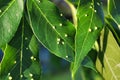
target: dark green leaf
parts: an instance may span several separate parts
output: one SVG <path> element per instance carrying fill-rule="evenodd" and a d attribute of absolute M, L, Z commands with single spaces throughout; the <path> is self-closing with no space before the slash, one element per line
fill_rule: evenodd
<path fill-rule="evenodd" d="M 28 14 L 30 22 L 30 26 L 31 26 L 34 33 L 37 38 L 48 50 L 56 55 L 69 61 L 72 61 L 74 57 L 74 39 L 75 29 L 72 23 L 71 23 L 63 17 L 64 15 L 58 11 L 58 10 L 54 4 L 48 1 L 43 3 L 40 3 L 35 0 L 28 0 L 27 4 L 28 6 Z"/>
<path fill-rule="evenodd" d="M 78 21 L 77 29 L 76 33 L 75 42 L 75 60 L 73 70 L 72 77 L 74 77 L 76 72 L 78 69 L 80 65 L 80 64 L 83 60 L 85 56 L 86 56 L 93 46 L 98 37 L 104 23 L 104 15 L 101 8 L 101 4 L 100 4 L 99 0 L 80 0 L 80 2 L 77 13 Z"/>
<path fill-rule="evenodd" d="M 115 23 L 116 21 L 119 26 L 120 24 L 120 5 L 119 7 L 120 0 L 108 0 L 108 14 L 111 15 L 111 18 L 112 16 L 115 21 Z M 120 26 L 119 29 L 120 31 Z"/>
<path fill-rule="evenodd" d="M 74 79 L 71 80 L 104 80 L 99 73 L 96 72 L 88 68 L 82 66 L 78 69 L 77 74 L 77 76 L 76 74 Z"/>
<path fill-rule="evenodd" d="M 7 1 L 3 0 L 5 1 L 0 1 L 0 48 L 10 41 L 14 35 L 17 30 L 19 24 L 22 16 L 23 10 L 23 0 L 11 0 L 8 5 L 8 3 L 4 3 Z"/>
<path fill-rule="evenodd" d="M 82 62 L 82 66 L 84 66 L 84 67 L 92 69 L 92 70 L 97 72 L 96 67 L 95 69 L 95 64 L 93 62 L 90 57 L 86 56 L 84 60 Z"/>
<path fill-rule="evenodd" d="M 76 6 L 78 6 L 79 0 L 67 0 L 69 1 Z"/>
<path fill-rule="evenodd" d="M 12 80 L 10 79 L 17 80 L 21 80 L 32 79 L 39 80 L 40 78 L 40 70 L 38 54 L 38 44 L 36 44 L 36 42 L 35 37 L 32 37 L 33 34 L 30 27 L 25 19 L 23 18 L 20 25 L 19 26 L 19 27 L 14 37 L 6 47 L 4 50 L 4 57 L 0 65 L 0 80 L 2 79 L 3 80 L 9 80 L 7 79 Z M 27 75 L 29 76 L 26 76 Z"/>
<path fill-rule="evenodd" d="M 111 18 L 108 18 L 107 16 L 106 21 L 108 25 L 106 26 L 110 29 L 114 36 L 119 46 L 120 46 L 120 29 L 118 24 Z"/>
<path fill-rule="evenodd" d="M 76 73 L 75 76 L 73 77 L 73 80 L 89 80 L 90 79 L 90 80 L 94 80 L 93 78 L 97 78 L 97 77 L 100 78 L 100 77 L 98 77 L 99 76 L 96 67 L 95 67 L 95 63 L 92 61 L 91 57 L 87 56 L 84 59 L 82 62 L 81 66 L 79 68 Z M 88 72 L 91 73 L 91 75 L 87 75 Z M 94 77 L 93 76 L 90 76 L 93 75 L 92 73 L 94 73 Z M 91 51 L 90 53 L 94 51 Z M 94 57 L 92 56 L 92 57 Z M 92 53 L 93 54 L 93 53 Z M 97 76 L 96 75 L 97 75 Z M 96 79 L 95 80 L 96 80 Z M 100 80 L 101 80 L 101 79 Z"/>
<path fill-rule="evenodd" d="M 109 25 L 105 25 L 104 29 L 102 31 L 100 36 L 98 40 L 99 46 L 99 50 L 98 57 L 102 65 L 103 68 L 104 66 L 104 55 L 106 50 L 108 38 L 109 30 L 107 27 Z"/>
<path fill-rule="evenodd" d="M 107 21 L 110 27 L 109 27 L 113 34 L 115 38 L 118 43 L 119 47 L 120 45 L 120 5 L 119 7 L 120 0 L 108 0 L 108 13 L 110 17 L 111 18 L 107 18 Z"/>

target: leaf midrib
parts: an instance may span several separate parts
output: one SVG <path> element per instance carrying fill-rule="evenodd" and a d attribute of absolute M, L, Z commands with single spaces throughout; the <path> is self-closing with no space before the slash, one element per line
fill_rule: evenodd
<path fill-rule="evenodd" d="M 83 50 L 83 46 L 84 46 L 88 36 L 89 32 L 87 32 L 87 35 L 86 35 L 82 44 L 82 46 L 81 50 L 79 54 L 81 55 L 78 56 L 78 60 L 79 60 L 82 54 L 81 54 Z M 88 29 L 91 27 L 93 19 L 94 12 L 92 10 L 91 21 L 90 19 L 90 24 Z M 76 49 L 75 48 L 75 52 L 78 54 Z M 76 71 L 78 69 L 75 69 L 75 73 Z M 76 62 L 78 61 L 76 60 L 75 60 Z M 76 44 L 75 43 L 75 45 L 76 45 Z M 75 59 L 76 59 L 76 58 L 75 57 Z"/>
<path fill-rule="evenodd" d="M 51 27 L 54 26 L 47 18 L 44 14 L 40 8 L 40 6 L 39 8 L 36 2 L 32 0 L 33 1 L 35 5 L 43 16 L 47 22 Z M 60 34 L 55 28 L 54 30 L 61 38 L 65 40 L 67 44 L 73 49 L 71 50 L 76 50 L 67 42 L 69 41 L 66 41 L 66 39 L 60 35 Z"/>
<path fill-rule="evenodd" d="M 8 11 L 10 7 L 14 4 L 16 0 L 14 0 L 9 3 L 12 3 L 8 5 L 8 6 L 4 11 L 3 13 L 2 11 L 2 15 L 1 13 L 0 18 Z"/>

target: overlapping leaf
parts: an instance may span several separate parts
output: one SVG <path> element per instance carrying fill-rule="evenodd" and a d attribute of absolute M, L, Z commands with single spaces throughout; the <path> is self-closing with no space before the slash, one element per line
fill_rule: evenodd
<path fill-rule="evenodd" d="M 120 24 L 120 5 L 119 7 L 120 0 L 108 0 L 108 11 L 110 12 L 108 12 L 113 18 L 117 23 L 119 26 Z M 119 27 L 119 29 L 120 29 L 120 28 Z"/>
<path fill-rule="evenodd" d="M 119 47 L 120 45 L 120 5 L 119 7 L 120 0 L 108 0 L 108 13 L 110 17 L 107 17 L 106 20 L 106 22 L 110 25 L 108 26 L 109 28 L 112 32 L 115 38 L 118 43 Z"/>
<path fill-rule="evenodd" d="M 72 76 L 74 79 L 75 74 L 78 69 L 80 65 L 80 64 L 84 58 L 88 53 L 91 49 L 98 37 L 104 23 L 104 16 L 101 8 L 101 4 L 100 4 L 99 0 L 80 0 L 80 2 L 77 13 L 78 21 L 77 29 L 76 33 L 75 42 L 75 60 L 73 70 Z"/>
<path fill-rule="evenodd" d="M 0 47 L 1 47 L 10 41 L 14 35 L 17 29 L 21 19 L 23 11 L 23 0 L 12 0 L 8 1 L 6 0 L 7 1 L 3 0 L 5 1 L 0 1 Z"/>
<path fill-rule="evenodd" d="M 10 79 L 17 80 L 23 80 L 28 79 L 28 80 L 32 79 L 39 80 L 40 78 L 40 70 L 38 55 L 38 50 L 37 45 L 38 45 L 35 41 L 35 37 L 32 37 L 33 34 L 31 30 L 29 25 L 28 24 L 25 19 L 22 19 L 21 23 L 17 31 L 17 32 L 14 37 L 6 47 L 4 50 L 4 57 L 0 65 L 0 80 L 6 80 Z"/>
<path fill-rule="evenodd" d="M 40 3 L 35 0 L 28 0 L 27 4 L 28 6 L 28 14 L 30 22 L 30 24 L 35 35 L 42 44 L 50 51 L 56 55 L 69 61 L 72 61 L 74 57 L 74 38 L 75 30 L 73 24 L 69 22 L 69 21 L 64 18 L 62 13 L 60 14 L 58 10 L 54 4 L 48 1 L 41 3 Z"/>
<path fill-rule="evenodd" d="M 115 40 L 111 32 L 110 32 L 108 36 L 108 38 L 106 50 L 104 56 L 104 61 L 103 59 L 104 67 L 103 69 L 101 62 L 100 64 L 99 60 L 96 61 L 98 62 L 96 62 L 98 70 L 100 71 L 102 76 L 103 76 L 105 80 L 119 80 L 120 78 L 120 72 L 119 74 L 120 68 L 120 58 L 119 57 L 120 49 Z"/>
<path fill-rule="evenodd" d="M 106 21 L 108 25 L 107 27 L 110 29 L 114 36 L 119 46 L 120 46 L 120 34 L 119 36 L 120 32 L 120 29 L 118 24 L 111 18 L 107 17 L 106 20 Z"/>

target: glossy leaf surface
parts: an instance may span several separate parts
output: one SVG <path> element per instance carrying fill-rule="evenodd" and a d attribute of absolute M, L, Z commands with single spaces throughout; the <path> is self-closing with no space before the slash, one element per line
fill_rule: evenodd
<path fill-rule="evenodd" d="M 3 46 L 11 40 L 17 30 L 18 27 L 23 13 L 23 0 L 11 0 L 9 1 L 5 0 L 3 1 L 4 0 L 0 1 L 0 47 L 2 47 Z"/>
<path fill-rule="evenodd" d="M 49 51 L 56 55 L 69 61 L 73 61 L 74 57 L 74 39 L 75 29 L 72 23 L 71 23 L 67 20 L 64 18 L 62 13 L 59 13 L 59 12 L 55 5 L 52 3 L 48 1 L 46 2 L 40 3 L 35 0 L 28 0 L 27 4 L 28 6 L 28 14 L 30 23 L 30 27 L 31 26 L 34 33 L 37 38 Z"/>
<path fill-rule="evenodd" d="M 78 21 L 77 29 L 76 33 L 75 42 L 75 60 L 73 70 L 72 77 L 74 77 L 76 72 L 78 69 L 80 65 L 80 64 L 91 49 L 93 46 L 98 37 L 104 23 L 104 16 L 101 8 L 101 4 L 100 4 L 99 0 L 80 0 L 80 2 L 77 13 Z"/>

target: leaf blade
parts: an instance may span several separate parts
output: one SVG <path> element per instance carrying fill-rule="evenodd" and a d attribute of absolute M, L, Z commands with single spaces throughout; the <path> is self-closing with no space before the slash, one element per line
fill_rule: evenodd
<path fill-rule="evenodd" d="M 118 23 L 116 24 L 120 24 L 120 9 L 119 11 L 120 7 L 119 5 L 120 1 L 118 0 L 108 0 L 108 14 Z"/>
<path fill-rule="evenodd" d="M 0 77 L 1 75 L 0 79 L 5 79 L 3 80 L 11 78 L 15 80 L 28 79 L 38 79 L 36 80 L 40 79 L 40 69 L 38 55 L 38 43 L 37 45 L 34 38 L 36 37 L 32 37 L 33 34 L 30 27 L 26 21 L 27 20 L 22 18 L 21 23 L 19 26 L 18 30 L 15 35 L 14 37 L 7 46 L 4 51 L 5 56 L 4 57 L 0 65 Z M 37 50 L 33 50 L 34 48 L 31 47 L 33 47 L 37 48 L 35 49 Z M 33 67 L 34 65 L 36 68 L 35 70 Z M 31 51 L 31 48 L 33 49 Z"/>
<path fill-rule="evenodd" d="M 119 37 L 120 29 L 120 9 L 119 11 L 120 7 L 119 5 L 120 1 L 118 0 L 108 0 L 108 9 L 107 7 L 108 11 L 108 15 L 110 15 L 105 19 L 107 19 L 107 23 L 111 26 L 109 27 L 113 34 L 115 38 L 118 43 L 119 47 L 120 45 L 120 35 Z"/>
<path fill-rule="evenodd" d="M 106 80 L 111 80 L 109 79 L 114 80 L 119 80 L 120 79 L 119 74 L 120 76 L 119 72 L 120 68 L 119 67 L 120 62 L 119 55 L 120 49 L 115 40 L 111 32 L 110 31 L 108 37 L 107 41 L 107 45 L 106 50 L 104 56 L 103 62 L 104 64 L 104 68 L 102 65 L 99 61 L 98 59 L 96 62 L 96 66 L 98 70 L 104 78 Z"/>
<path fill-rule="evenodd" d="M 75 55 L 75 60 L 73 70 L 72 76 L 74 79 L 75 74 L 78 69 L 80 65 L 80 64 L 85 57 L 91 49 L 97 39 L 97 37 L 98 37 L 104 23 L 104 17 L 101 7 L 100 2 L 97 0 L 96 1 L 90 0 L 89 1 L 87 0 L 83 1 L 81 0 L 78 8 L 78 14 L 77 12 L 78 18 L 78 24 L 76 33 L 75 42 L 75 49 L 76 47 L 75 52 L 76 52 Z M 97 23 L 96 21 L 97 19 Z"/>
<path fill-rule="evenodd" d="M 31 1 L 32 2 L 28 1 L 28 11 L 29 9 L 28 14 L 29 18 L 32 29 L 37 38 L 49 51 L 56 55 L 69 61 L 73 61 L 74 51 L 74 38 L 75 30 L 72 24 L 61 16 L 60 15 L 57 8 L 56 8 L 54 4 L 48 1 L 43 3 L 38 4 L 36 1 L 31 0 Z M 36 17 L 36 18 L 32 16 L 35 15 Z M 34 21 L 37 19 L 37 22 Z"/>
<path fill-rule="evenodd" d="M 12 0 L 8 6 L 4 8 L 6 9 L 4 11 L 3 9 L 3 13 L 1 9 L 0 17 L 0 35 L 1 33 L 0 38 L 0 47 L 4 46 L 4 45 L 10 41 L 14 35 L 17 29 L 22 16 L 23 10 L 23 1 L 21 0 Z M 3 5 L 2 7 L 4 7 Z"/>

